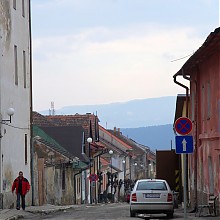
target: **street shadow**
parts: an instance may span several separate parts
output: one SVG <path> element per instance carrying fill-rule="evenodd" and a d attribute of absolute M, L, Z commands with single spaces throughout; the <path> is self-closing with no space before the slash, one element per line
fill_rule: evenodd
<path fill-rule="evenodd" d="M 162 214 L 140 214 L 136 216 L 138 217 L 137 218 L 146 220 L 161 219 L 171 219 L 167 217 L 166 215 Z M 183 217 L 174 214 L 174 217 L 172 219 L 178 219 Z"/>
<path fill-rule="evenodd" d="M 137 215 L 138 218 L 146 220 L 155 219 L 168 219 L 166 215 L 160 214 L 141 214 Z"/>

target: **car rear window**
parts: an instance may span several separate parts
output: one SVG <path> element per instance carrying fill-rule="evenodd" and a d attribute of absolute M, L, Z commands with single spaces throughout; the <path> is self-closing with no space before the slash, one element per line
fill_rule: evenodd
<path fill-rule="evenodd" d="M 139 182 L 137 186 L 136 190 L 167 190 L 167 186 L 166 186 L 165 182 L 159 181 L 141 181 L 143 182 Z"/>

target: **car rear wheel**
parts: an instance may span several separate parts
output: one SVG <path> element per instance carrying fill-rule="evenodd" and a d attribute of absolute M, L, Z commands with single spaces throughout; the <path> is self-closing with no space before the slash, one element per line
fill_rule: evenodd
<path fill-rule="evenodd" d="M 173 218 L 173 212 L 169 213 L 167 213 L 167 218 L 169 219 Z"/>
<path fill-rule="evenodd" d="M 136 217 L 136 213 L 130 209 L 130 217 Z"/>

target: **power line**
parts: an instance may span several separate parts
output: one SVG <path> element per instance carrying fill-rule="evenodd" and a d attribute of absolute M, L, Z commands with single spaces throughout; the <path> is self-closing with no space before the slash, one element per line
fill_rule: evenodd
<path fill-rule="evenodd" d="M 30 128 L 24 128 L 11 125 L 6 123 L 1 123 L 10 127 L 11 127 L 23 130 L 30 130 Z"/>
<path fill-rule="evenodd" d="M 190 54 L 186 56 L 182 57 L 178 59 L 173 60 L 170 62 L 173 62 L 183 59 L 192 55 L 194 55 L 192 54 L 194 53 Z"/>

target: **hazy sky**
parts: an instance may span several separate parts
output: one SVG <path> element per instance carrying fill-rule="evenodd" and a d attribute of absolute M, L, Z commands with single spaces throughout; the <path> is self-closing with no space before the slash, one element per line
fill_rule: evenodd
<path fill-rule="evenodd" d="M 193 53 L 198 49 L 212 31 L 219 26 L 219 0 L 88 0 L 32 0 L 32 23 L 33 45 L 33 93 L 34 111 L 49 109 L 53 100 L 56 109 L 66 106 L 77 105 L 105 104 L 115 102 L 122 102 L 131 100 L 174 95 L 186 92 L 173 82 L 173 75 L 179 70 L 189 57 L 180 59 Z"/>

